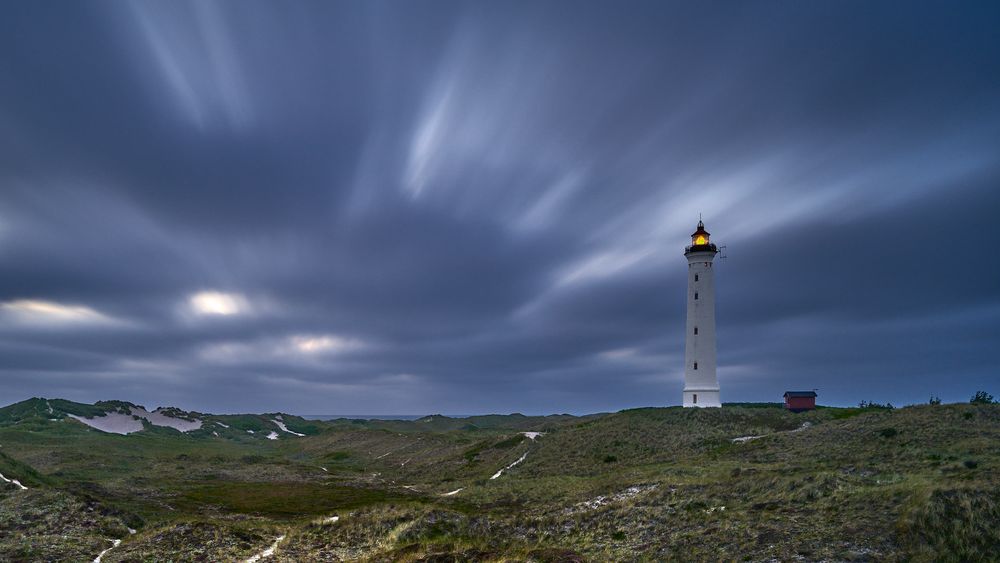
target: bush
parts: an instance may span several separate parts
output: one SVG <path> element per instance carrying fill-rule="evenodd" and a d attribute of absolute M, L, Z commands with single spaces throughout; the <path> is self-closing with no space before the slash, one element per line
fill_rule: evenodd
<path fill-rule="evenodd" d="M 978 462 L 975 460 L 964 460 L 963 465 L 968 469 L 974 469 L 978 467 Z"/>
<path fill-rule="evenodd" d="M 889 427 L 891 428 L 886 428 L 879 431 L 879 435 L 885 438 L 891 438 L 896 436 L 900 433 L 895 428 Z"/>
<path fill-rule="evenodd" d="M 975 404 L 995 404 L 996 402 L 993 396 L 989 393 L 981 390 L 976 392 L 972 398 L 970 399 L 970 403 Z"/>
<path fill-rule="evenodd" d="M 873 401 L 861 401 L 859 404 L 859 408 L 885 409 L 894 409 L 895 407 L 890 403 L 881 404 Z"/>
<path fill-rule="evenodd" d="M 935 396 L 931 396 L 929 400 L 929 404 L 932 405 L 940 405 L 941 401 L 940 397 Z"/>
<path fill-rule="evenodd" d="M 617 457 L 613 455 L 608 455 L 603 458 L 603 462 L 606 463 L 614 463 L 618 461 Z"/>

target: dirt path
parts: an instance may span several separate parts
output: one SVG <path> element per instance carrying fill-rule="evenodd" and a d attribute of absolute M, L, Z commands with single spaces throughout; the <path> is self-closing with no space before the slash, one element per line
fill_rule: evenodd
<path fill-rule="evenodd" d="M 101 563 L 103 557 L 109 552 L 120 545 L 122 540 L 118 539 L 112 539 L 113 545 L 111 547 L 104 550 L 93 560 L 93 563 Z"/>
<path fill-rule="evenodd" d="M 280 543 L 284 540 L 286 536 L 282 534 L 266 549 L 260 553 L 245 560 L 245 563 L 256 563 L 262 559 L 270 557 L 275 553 Z"/>
<path fill-rule="evenodd" d="M 0 472 L 0 480 L 8 483 L 12 483 L 17 486 L 21 490 L 27 490 L 28 488 L 22 484 L 19 480 L 15 479 L 10 479 L 6 477 Z"/>
<path fill-rule="evenodd" d="M 769 436 L 786 433 L 794 433 L 799 432 L 811 427 L 811 422 L 805 422 L 799 427 L 792 430 L 776 432 L 769 434 L 738 437 L 732 439 L 732 443 L 744 443 Z"/>
<path fill-rule="evenodd" d="M 518 459 L 509 465 L 499 470 L 492 476 L 489 478 L 492 480 L 499 478 L 502 475 L 504 471 L 508 470 L 525 460 L 527 456 L 527 451 Z"/>

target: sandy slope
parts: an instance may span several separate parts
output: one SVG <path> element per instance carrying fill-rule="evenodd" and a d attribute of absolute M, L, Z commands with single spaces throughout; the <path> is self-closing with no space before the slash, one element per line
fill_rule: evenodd
<path fill-rule="evenodd" d="M 143 426 L 141 421 L 132 416 L 116 412 L 112 412 L 100 417 L 88 418 L 70 414 L 68 416 L 86 425 L 103 432 L 110 433 L 120 434 L 124 435 L 142 430 Z"/>
<path fill-rule="evenodd" d="M 198 420 L 191 421 L 166 415 L 158 409 L 151 412 L 139 407 L 132 407 L 130 415 L 117 412 L 111 412 L 99 417 L 87 418 L 71 414 L 67 416 L 103 432 L 125 435 L 143 430 L 142 418 L 155 426 L 170 427 L 182 432 L 188 432 L 202 428 L 202 421 Z"/>
<path fill-rule="evenodd" d="M 282 421 L 275 419 L 270 419 L 278 428 L 284 432 L 297 436 L 302 437 L 306 435 L 304 434 L 292 431 L 286 427 L 286 426 Z"/>

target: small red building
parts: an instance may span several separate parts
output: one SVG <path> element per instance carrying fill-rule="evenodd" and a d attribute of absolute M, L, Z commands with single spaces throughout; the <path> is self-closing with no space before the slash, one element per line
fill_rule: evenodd
<path fill-rule="evenodd" d="M 817 395 L 816 391 L 786 391 L 784 394 L 785 407 L 792 412 L 801 412 L 816 409 L 815 403 Z"/>

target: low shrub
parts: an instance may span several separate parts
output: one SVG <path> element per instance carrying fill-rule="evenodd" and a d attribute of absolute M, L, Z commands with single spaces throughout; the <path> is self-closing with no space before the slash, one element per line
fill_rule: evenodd
<path fill-rule="evenodd" d="M 995 399 L 993 395 L 985 391 L 980 390 L 976 392 L 970 400 L 970 403 L 975 404 L 994 404 L 996 403 Z"/>
<path fill-rule="evenodd" d="M 890 410 L 895 408 L 892 404 L 888 402 L 884 404 L 879 403 L 872 401 L 861 401 L 858 406 L 863 409 L 867 408 L 872 409 L 890 409 Z"/>

